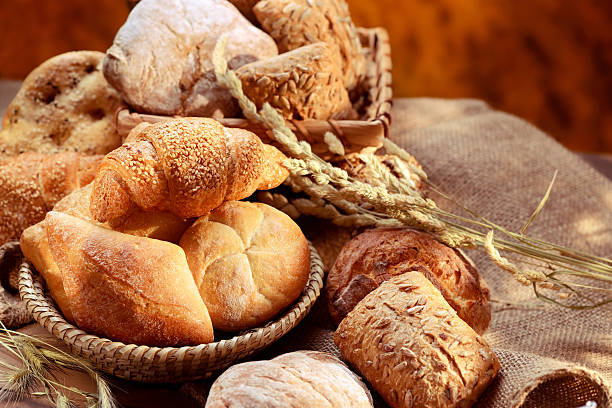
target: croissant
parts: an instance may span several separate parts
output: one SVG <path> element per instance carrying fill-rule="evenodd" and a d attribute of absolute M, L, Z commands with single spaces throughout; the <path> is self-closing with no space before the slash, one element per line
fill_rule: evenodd
<path fill-rule="evenodd" d="M 72 152 L 66 152 L 50 155 L 30 152 L 2 160 L 0 164 L 0 245 L 12 239 L 18 239 L 24 229 L 42 220 L 55 203 L 72 191 L 91 182 L 94 178 L 98 166 L 103 156 L 88 156 Z"/>
<path fill-rule="evenodd" d="M 205 215 L 225 201 L 242 199 L 250 195 L 256 190 L 276 187 L 286 179 L 288 172 L 281 164 L 286 157 L 274 147 L 263 144 L 259 138 L 251 132 L 241 129 L 225 128 L 216 120 L 205 118 L 179 118 L 153 124 L 141 124 L 132 130 L 123 145 L 105 156 L 96 175 L 90 205 L 91 216 L 98 221 L 105 222 L 121 217 L 137 207 L 146 211 L 168 211 L 185 218 Z"/>

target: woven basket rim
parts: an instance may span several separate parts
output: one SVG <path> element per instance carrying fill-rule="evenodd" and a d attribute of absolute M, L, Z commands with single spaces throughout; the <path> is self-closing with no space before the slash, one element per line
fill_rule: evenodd
<path fill-rule="evenodd" d="M 71 350 L 97 364 L 100 362 L 97 357 L 117 359 L 117 363 L 129 364 L 144 359 L 152 361 L 155 356 L 183 356 L 188 355 L 195 360 L 204 355 L 221 355 L 225 367 L 269 346 L 297 325 L 306 315 L 320 294 L 323 286 L 324 269 L 320 256 L 310 241 L 308 241 L 310 252 L 310 271 L 308 281 L 299 298 L 273 320 L 263 326 L 240 333 L 230 338 L 204 344 L 175 347 L 161 347 L 122 343 L 88 333 L 67 321 L 56 307 L 54 302 L 46 292 L 42 283 L 43 279 L 27 259 L 21 265 L 19 273 L 19 293 L 27 308 L 37 322 L 50 333 L 68 345 Z M 200 375 L 177 376 L 176 382 L 191 379 L 203 378 L 218 370 L 218 368 L 207 371 L 204 366 Z M 133 376 L 125 375 L 109 370 L 105 367 L 97 367 L 108 373 L 123 378 L 133 380 Z M 144 382 L 175 382 L 173 378 L 164 378 L 158 381 L 154 378 L 146 378 Z M 258 339 L 264 339 L 264 343 L 257 344 Z"/>

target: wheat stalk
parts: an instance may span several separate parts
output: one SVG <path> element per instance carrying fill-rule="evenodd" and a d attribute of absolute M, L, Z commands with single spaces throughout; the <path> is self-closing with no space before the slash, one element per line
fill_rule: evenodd
<path fill-rule="evenodd" d="M 568 289 L 573 293 L 572 282 L 561 281 L 555 277 L 561 273 L 579 277 L 592 279 L 609 284 L 612 280 L 612 260 L 595 256 L 530 237 L 524 233 L 529 225 L 542 209 L 547 201 L 554 179 L 537 209 L 527 221 L 521 232 L 513 232 L 477 214 L 454 200 L 429 181 L 425 172 L 412 164 L 412 156 L 389 140 L 385 140 L 384 147 L 388 153 L 396 156 L 404 162 L 405 166 L 433 189 L 467 211 L 471 218 L 458 215 L 439 208 L 436 203 L 423 197 L 406 176 L 399 178 L 374 163 L 375 159 L 369 162 L 370 168 L 380 182 L 372 185 L 350 176 L 344 171 L 325 161 L 315 154 L 307 142 L 299 141 L 280 114 L 265 102 L 260 112 L 243 92 L 241 82 L 234 72 L 228 69 L 223 53 L 226 38 L 222 37 L 218 42 L 212 56 L 217 81 L 228 89 L 238 102 L 246 118 L 253 122 L 260 123 L 268 128 L 275 141 L 289 158 L 283 163 L 291 174 L 288 182 L 294 191 L 306 193 L 310 197 L 311 205 L 299 200 L 292 203 L 295 210 L 299 207 L 309 214 L 332 220 L 339 225 L 347 225 L 376 226 L 380 223 L 399 223 L 431 233 L 439 240 L 453 247 L 484 247 L 489 256 L 500 268 L 509 272 L 523 285 L 533 285 L 536 295 L 545 300 L 552 300 L 537 290 L 538 283 L 542 288 L 551 287 Z M 553 269 L 548 274 L 537 269 L 523 270 L 500 254 L 500 250 L 529 258 Z M 337 140 L 327 135 L 325 142 L 336 151 L 342 151 Z M 585 307 L 599 306 L 612 300 L 593 302 Z M 494 237 L 496 231 L 507 238 Z M 485 232 L 474 228 L 483 227 Z M 601 290 L 612 290 L 607 286 Z M 335 213 L 328 205 L 336 208 Z"/>
<path fill-rule="evenodd" d="M 66 392 L 72 392 L 86 400 L 88 407 L 107 408 L 116 408 L 116 403 L 107 381 L 85 360 L 65 352 L 41 339 L 19 332 L 7 329 L 0 322 L 0 347 L 18 359 L 21 364 L 17 366 L 0 361 L 0 402 L 14 403 L 33 396 L 45 397 L 58 407 L 66 407 L 75 406 L 67 397 Z M 59 383 L 56 379 L 55 374 L 66 369 L 76 370 L 88 374 L 97 387 L 97 393 L 90 393 Z M 44 391 L 34 391 L 40 388 Z"/>

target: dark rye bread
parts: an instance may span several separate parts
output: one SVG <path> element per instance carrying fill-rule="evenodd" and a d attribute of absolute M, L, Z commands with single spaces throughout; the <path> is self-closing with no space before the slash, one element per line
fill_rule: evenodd
<path fill-rule="evenodd" d="M 442 244 L 429 234 L 406 228 L 379 228 L 364 232 L 347 243 L 339 254 L 333 267 L 328 275 L 326 285 L 326 294 L 332 319 L 338 324 L 355 306 L 360 300 L 386 280 L 409 271 L 418 271 L 429 279 L 463 320 L 467 322 L 475 331 L 481 334 L 487 329 L 491 316 L 489 300 L 490 296 L 488 288 L 472 262 L 461 252 Z"/>

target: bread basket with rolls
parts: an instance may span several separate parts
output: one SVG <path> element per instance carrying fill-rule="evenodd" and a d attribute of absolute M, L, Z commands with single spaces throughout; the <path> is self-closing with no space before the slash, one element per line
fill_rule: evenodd
<path fill-rule="evenodd" d="M 68 345 L 70 351 L 90 361 L 99 369 L 108 374 L 128 380 L 151 383 L 183 382 L 207 377 L 268 347 L 296 326 L 306 315 L 320 294 L 323 283 L 324 270 L 321 260 L 315 249 L 309 244 L 311 267 L 308 282 L 299 299 L 285 312 L 274 320 L 259 328 L 246 331 L 232 337 L 209 343 L 194 346 L 174 347 L 153 347 L 119 342 L 87 333 L 67 321 L 45 290 L 40 276 L 28 261 L 21 266 L 19 277 L 19 290 L 27 308 L 37 322 L 48 331 Z"/>
<path fill-rule="evenodd" d="M 335 119 L 337 118 L 319 119 L 306 118 L 302 119 L 289 118 L 287 123 L 300 139 L 308 141 L 312 146 L 314 152 L 324 157 L 329 157 L 330 153 L 324 139 L 325 132 L 332 132 L 341 140 L 347 153 L 359 152 L 364 148 L 370 147 L 379 148 L 382 144 L 382 139 L 388 135 L 391 118 L 392 99 L 391 76 L 391 57 L 388 33 L 382 28 L 356 28 L 365 54 L 366 69 L 364 78 L 353 103 L 354 110 L 358 113 L 358 117 Z M 117 131 L 124 136 L 133 128 L 143 122 L 153 123 L 169 119 L 167 116 L 139 112 L 133 109 L 123 108 L 118 110 L 115 118 Z M 225 126 L 243 128 L 253 131 L 266 142 L 270 142 L 270 138 L 266 136 L 266 129 L 260 125 L 243 118 L 226 117 L 217 119 Z"/>
<path fill-rule="evenodd" d="M 256 135 L 245 130 L 225 128 L 216 120 L 204 118 L 181 118 L 154 124 L 143 124 L 133 130 L 122 146 L 102 158 L 92 183 L 74 190 L 56 203 L 41 222 L 24 229 L 19 243 L 27 261 L 20 268 L 19 291 L 27 309 L 38 323 L 69 346 L 72 352 L 89 360 L 102 371 L 126 379 L 144 382 L 177 382 L 206 377 L 268 346 L 296 326 L 309 311 L 322 290 L 324 273 L 321 259 L 295 222 L 284 213 L 263 203 L 242 201 L 256 190 L 276 187 L 287 177 L 281 164 L 285 156 L 274 147 L 263 144 Z"/>

